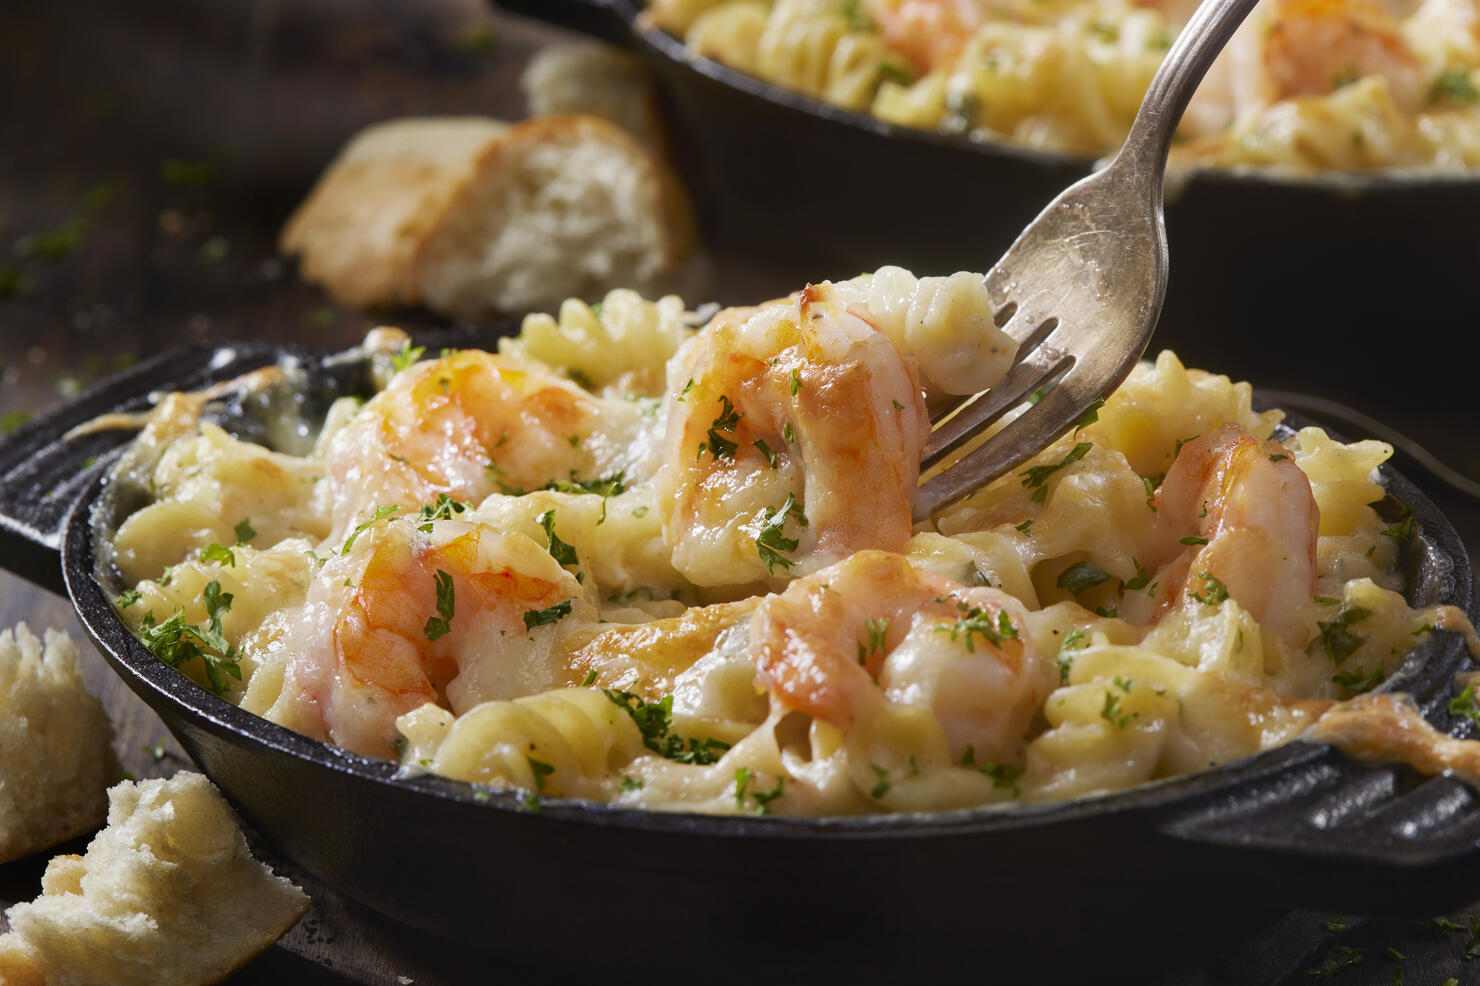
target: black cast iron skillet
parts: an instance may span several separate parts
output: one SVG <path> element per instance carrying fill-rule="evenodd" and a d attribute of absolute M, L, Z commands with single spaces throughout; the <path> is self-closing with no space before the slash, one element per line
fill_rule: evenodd
<path fill-rule="evenodd" d="M 1470 390 L 1461 360 L 1426 359 L 1424 373 L 1398 373 L 1390 360 L 1360 358 L 1365 346 L 1391 347 L 1397 334 L 1440 357 L 1453 345 L 1455 319 L 1466 325 L 1480 313 L 1480 174 L 1324 173 L 1301 177 L 1248 170 L 1197 170 L 1180 189 L 1170 182 L 1166 218 L 1172 273 L 1157 339 L 1189 362 L 1286 389 L 1305 390 L 1319 379 L 1330 398 L 1375 395 L 1394 406 L 1413 401 L 1466 412 Z M 1091 169 L 1089 160 L 890 124 L 786 90 L 691 53 L 676 39 L 641 22 L 641 0 L 494 0 L 506 9 L 631 46 L 656 73 L 673 151 L 701 212 L 708 243 L 778 260 L 777 294 L 817 276 L 846 277 L 893 262 L 917 271 L 981 270 L 993 263 L 1050 199 Z M 1333 360 L 1332 337 L 1340 339 L 1341 353 Z M 752 298 L 720 298 L 724 303 L 748 303 Z"/>
<path fill-rule="evenodd" d="M 194 760 L 283 854 L 330 885 L 402 921 L 533 964 L 634 979 L 650 967 L 666 976 L 686 969 L 708 982 L 741 981 L 776 971 L 875 977 L 947 969 L 1002 972 L 1024 963 L 1048 983 L 1080 961 L 1093 972 L 1112 960 L 1134 979 L 1149 967 L 1297 905 L 1355 912 L 1433 914 L 1472 900 L 1480 873 L 1480 798 L 1448 777 L 1424 778 L 1406 767 L 1359 765 L 1324 747 L 1298 742 L 1224 767 L 1107 796 L 1014 810 L 814 819 L 651 813 L 551 800 L 538 813 L 519 808 L 522 794 L 489 791 L 434 776 L 395 779 L 395 768 L 306 738 L 231 706 L 162 664 L 126 631 L 107 600 L 118 578 L 99 563 L 93 539 L 136 505 L 109 483 L 106 472 L 128 434 L 114 432 L 67 438 L 69 429 L 107 411 L 145 408 L 151 391 L 196 389 L 290 355 L 306 373 L 305 413 L 312 418 L 336 395 L 369 391 L 365 363 L 247 344 L 162 355 L 41 416 L 0 444 L 0 559 L 7 568 L 72 599 L 81 622 L 115 670 L 155 710 Z M 1390 495 L 1410 505 L 1420 530 L 1406 558 L 1410 600 L 1476 609 L 1472 571 L 1458 535 L 1426 498 L 1400 475 L 1383 473 Z M 1418 649 L 1390 685 L 1414 693 L 1431 721 L 1450 730 L 1463 728 L 1446 713 L 1452 675 L 1470 663 L 1458 635 L 1436 631 Z M 244 437 L 261 438 L 254 399 L 226 399 L 212 417 Z M 496 330 L 453 330 L 420 339 L 430 346 L 490 343 Z"/>

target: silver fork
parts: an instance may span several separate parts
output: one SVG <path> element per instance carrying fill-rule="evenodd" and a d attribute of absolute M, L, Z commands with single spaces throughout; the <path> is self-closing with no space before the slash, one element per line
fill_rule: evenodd
<path fill-rule="evenodd" d="M 942 414 L 921 455 L 922 473 L 937 464 L 1041 388 L 1053 384 L 1036 404 L 958 461 L 919 485 L 912 515 L 918 521 L 1028 460 L 1063 434 L 1095 403 L 1120 385 L 1147 348 L 1164 299 L 1168 264 L 1163 209 L 1165 165 L 1174 130 L 1199 81 L 1257 0 L 1204 0 L 1178 37 L 1152 81 L 1123 147 L 1108 165 L 1060 193 L 1024 231 L 985 277 L 997 324 L 1020 343 L 1016 361 L 1003 382 Z"/>

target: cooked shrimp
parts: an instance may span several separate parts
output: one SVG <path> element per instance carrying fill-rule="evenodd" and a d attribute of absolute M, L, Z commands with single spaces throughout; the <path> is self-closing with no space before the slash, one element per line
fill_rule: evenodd
<path fill-rule="evenodd" d="M 988 6 L 978 0 L 905 0 L 899 3 L 885 4 L 878 14 L 879 26 L 887 44 L 906 58 L 918 74 L 923 75 L 938 67 L 952 65 L 966 42 L 989 18 Z"/>
<path fill-rule="evenodd" d="M 575 578 L 530 538 L 460 521 L 437 521 L 429 533 L 405 521 L 382 520 L 359 534 L 350 549 L 325 563 L 315 576 L 302 615 L 281 641 L 288 652 L 282 692 L 267 717 L 367 756 L 393 757 L 396 717 L 429 702 L 445 704 L 458 714 L 480 702 L 539 692 L 562 683 L 561 659 L 551 654 L 560 621 L 574 611 L 590 615 Z"/>
<path fill-rule="evenodd" d="M 1155 579 L 1163 588 L 1154 612 L 1136 612 L 1142 594 L 1130 594 L 1122 611 L 1130 619 L 1154 619 L 1183 594 L 1216 595 L 1220 587 L 1259 622 L 1296 648 L 1304 644 L 1308 629 L 1303 609 L 1315 592 L 1319 511 L 1308 478 L 1278 442 L 1256 439 L 1231 422 L 1184 444 L 1154 498 L 1157 514 L 1153 567 L 1160 567 Z"/>
<path fill-rule="evenodd" d="M 551 482 L 613 469 L 612 450 L 630 445 L 641 417 L 633 402 L 599 400 L 576 385 L 514 358 L 465 349 L 403 371 L 332 441 L 327 456 L 329 488 L 334 509 L 336 538 L 377 506 L 397 504 L 409 510 L 434 501 L 444 492 L 456 500 L 475 502 L 498 490 L 537 488 Z M 609 442 L 604 436 L 613 432 L 623 436 Z"/>
<path fill-rule="evenodd" d="M 760 309 L 724 311 L 679 350 L 669 365 L 670 408 L 657 487 L 665 542 L 673 546 L 674 567 L 700 585 L 745 584 L 772 575 L 805 574 L 863 548 L 903 550 L 911 531 L 911 505 L 918 478 L 918 459 L 930 426 L 914 361 L 900 353 L 884 334 L 840 305 L 816 302 L 810 290 Z"/>
<path fill-rule="evenodd" d="M 783 593 L 763 599 L 752 619 L 751 636 L 759 680 L 782 707 L 801 711 L 844 729 L 873 716 L 885 700 L 928 707 L 939 717 L 957 757 L 970 745 L 975 756 L 1002 761 L 1016 760 L 1023 733 L 1051 687 L 1055 672 L 1038 654 L 1025 631 L 1027 613 L 1019 601 L 997 589 L 968 587 L 916 569 L 902 556 L 866 550 L 834 566 L 792 583 Z"/>
<path fill-rule="evenodd" d="M 1326 94 L 1357 78 L 1374 75 L 1384 77 L 1395 101 L 1406 108 L 1417 108 L 1426 88 L 1420 65 L 1402 34 L 1399 22 L 1376 0 L 1278 0 L 1269 14 L 1263 54 L 1263 68 L 1272 101 L 1302 96 Z"/>

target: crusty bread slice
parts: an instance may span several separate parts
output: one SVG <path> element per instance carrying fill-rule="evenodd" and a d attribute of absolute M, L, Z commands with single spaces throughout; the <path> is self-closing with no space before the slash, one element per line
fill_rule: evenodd
<path fill-rule="evenodd" d="M 69 637 L 60 631 L 46 630 L 44 645 L 23 623 L 0 633 L 0 862 L 21 858 L 98 828 L 106 813 L 107 772 L 110 762 L 110 726 L 100 702 L 85 690 L 77 651 Z"/>
<path fill-rule="evenodd" d="M 471 120 L 444 131 L 445 121 L 411 119 L 381 124 L 353 140 L 283 230 L 282 249 L 300 255 L 303 276 L 322 283 L 336 300 L 351 305 L 418 303 L 458 318 L 473 318 L 556 307 L 566 297 L 596 298 L 615 286 L 651 291 L 677 269 L 693 238 L 686 199 L 666 166 L 619 126 L 593 116 L 539 118 L 508 126 L 490 120 L 480 136 Z"/>
<path fill-rule="evenodd" d="M 673 178 L 635 139 L 610 122 L 592 116 L 537 118 L 517 125 L 483 152 L 470 180 L 463 184 L 416 253 L 413 276 L 427 306 L 465 318 L 531 310 L 554 310 L 566 297 L 598 298 L 616 286 L 652 292 L 661 276 L 674 270 L 690 242 L 687 215 Z"/>
<path fill-rule="evenodd" d="M 254 860 L 223 798 L 203 775 L 184 771 L 167 780 L 124 781 L 109 790 L 108 826 L 91 841 L 84 856 L 65 855 L 52 858 L 42 879 L 42 895 L 33 902 L 17 904 L 5 912 L 12 930 L 0 938 L 0 982 L 8 986 L 198 986 L 218 982 L 278 939 L 308 910 L 309 899 L 295 886 Z"/>
<path fill-rule="evenodd" d="M 358 307 L 382 303 L 413 303 L 420 299 L 409 276 L 411 256 L 458 187 L 467 179 L 479 154 L 510 127 L 506 123 L 484 118 L 408 118 L 374 125 L 353 137 L 283 228 L 279 247 L 286 253 L 299 255 L 302 277 L 324 285 L 338 302 Z"/>

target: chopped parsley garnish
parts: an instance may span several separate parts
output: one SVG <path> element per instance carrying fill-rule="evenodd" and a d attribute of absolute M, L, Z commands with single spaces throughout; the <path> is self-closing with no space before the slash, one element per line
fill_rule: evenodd
<path fill-rule="evenodd" d="M 1349 671 L 1341 671 L 1334 675 L 1331 680 L 1339 686 L 1354 694 L 1366 693 L 1384 681 L 1386 676 L 1383 668 L 1379 667 L 1367 675 L 1363 676 L 1359 672 Z"/>
<path fill-rule="evenodd" d="M 992 587 L 992 583 L 990 577 L 982 571 L 976 563 L 972 562 L 969 567 L 966 584 L 974 586 Z"/>
<path fill-rule="evenodd" d="M 993 788 L 1010 789 L 1013 797 L 1021 796 L 1019 780 L 1024 772 L 1024 768 L 1009 764 L 986 761 L 977 764 L 975 759 L 974 748 L 968 744 L 962 754 L 961 765 L 965 767 L 973 767 L 993 780 Z"/>
<path fill-rule="evenodd" d="M 1473 102 L 1480 98 L 1480 90 L 1471 82 L 1469 71 L 1461 66 L 1444 70 L 1435 79 L 1430 89 L 1429 96 L 1430 103 L 1446 102 L 1456 104 Z"/>
<path fill-rule="evenodd" d="M 628 713 L 640 731 L 646 748 L 668 759 L 681 763 L 707 766 L 716 763 L 731 744 L 712 738 L 703 739 L 690 738 L 686 741 L 670 732 L 671 726 L 673 697 L 666 696 L 658 702 L 648 702 L 635 694 L 623 690 L 601 689 L 608 699 Z"/>
<path fill-rule="evenodd" d="M 1092 443 L 1078 443 L 1057 464 L 1034 466 L 1020 474 L 1024 477 L 1021 485 L 1034 491 L 1030 498 L 1034 502 L 1044 502 L 1047 492 L 1046 481 L 1054 474 L 1082 458 L 1093 448 Z"/>
<path fill-rule="evenodd" d="M 1156 512 L 1155 494 L 1159 486 L 1159 481 L 1151 477 L 1143 477 L 1143 483 L 1146 493 L 1146 505 L 1154 512 Z"/>
<path fill-rule="evenodd" d="M 779 510 L 765 509 L 765 522 L 755 540 L 760 558 L 766 566 L 769 573 L 774 574 L 777 565 L 789 570 L 793 562 L 780 553 L 798 550 L 799 540 L 784 537 L 784 526 L 788 517 L 794 517 L 799 524 L 807 526 L 807 519 L 796 501 L 794 493 L 788 493 L 787 498 Z"/>
<path fill-rule="evenodd" d="M 235 526 L 234 531 L 236 538 L 238 544 L 247 544 L 254 539 L 257 533 L 251 525 L 249 519 L 245 518 Z"/>
<path fill-rule="evenodd" d="M 892 785 L 888 779 L 888 770 L 875 763 L 871 763 L 870 766 L 879 779 L 870 792 L 870 797 L 876 799 L 880 799 L 891 789 Z"/>
<path fill-rule="evenodd" d="M 132 588 L 125 591 L 119 595 L 117 602 L 119 608 L 127 608 L 137 603 L 140 599 L 142 594 L 140 590 L 136 588 Z"/>
<path fill-rule="evenodd" d="M 625 792 L 641 789 L 645 785 L 641 779 L 623 775 L 619 790 Z"/>
<path fill-rule="evenodd" d="M 1059 684 L 1065 684 L 1068 680 L 1069 674 L 1073 661 L 1071 651 L 1075 649 L 1086 640 L 1086 634 L 1081 630 L 1077 628 L 1069 632 L 1061 644 L 1057 656 L 1057 663 L 1060 679 Z"/>
<path fill-rule="evenodd" d="M 1476 703 L 1474 683 L 1470 683 L 1460 694 L 1451 699 L 1447 707 L 1451 715 L 1468 719 L 1476 729 L 1480 731 L 1480 707 Z"/>
<path fill-rule="evenodd" d="M 1057 587 L 1064 589 L 1076 596 L 1085 590 L 1104 582 L 1110 577 L 1107 573 L 1086 559 L 1072 565 L 1060 573 L 1056 580 Z"/>
<path fill-rule="evenodd" d="M 770 448 L 764 440 L 756 440 L 753 444 L 757 449 L 761 451 L 769 464 L 770 468 L 774 470 L 778 468 L 778 457 L 776 452 Z"/>
<path fill-rule="evenodd" d="M 445 571 L 438 569 L 434 576 L 436 595 L 436 606 L 439 616 L 429 617 L 424 625 L 424 633 L 429 641 L 434 641 L 450 632 L 450 622 L 454 615 L 455 601 L 455 589 L 452 577 Z"/>
<path fill-rule="evenodd" d="M 840 7 L 842 15 L 847 22 L 849 31 L 855 33 L 871 31 L 875 29 L 875 24 L 871 17 L 861 7 L 860 0 L 842 0 Z"/>
<path fill-rule="evenodd" d="M 392 515 L 400 509 L 399 505 L 394 505 L 377 506 L 372 517 L 354 528 L 346 540 L 340 552 L 341 556 L 348 554 L 359 535 L 376 523 Z"/>
<path fill-rule="evenodd" d="M 1289 456 L 1285 454 L 1273 454 L 1268 457 L 1270 462 L 1278 462 L 1288 460 Z"/>
<path fill-rule="evenodd" d="M 32 416 L 30 412 L 22 409 L 13 409 L 0 416 L 0 434 L 8 434 L 18 429 L 29 421 Z"/>
<path fill-rule="evenodd" d="M 214 562 L 220 565 L 234 567 L 236 562 L 234 553 L 231 549 L 213 541 L 201 551 L 200 558 L 201 562 Z"/>
<path fill-rule="evenodd" d="M 769 803 L 782 794 L 784 778 L 778 777 L 775 786 L 768 790 L 748 790 L 752 777 L 749 767 L 739 767 L 735 773 L 735 802 L 737 807 L 744 807 L 744 800 L 747 794 L 755 801 L 754 813 L 759 814 L 769 814 Z"/>
<path fill-rule="evenodd" d="M 1074 422 L 1073 431 L 1075 435 L 1089 425 L 1098 421 L 1098 410 L 1105 406 L 1106 400 L 1097 397 Z"/>
<path fill-rule="evenodd" d="M 1207 571 L 1197 572 L 1197 577 L 1203 581 L 1203 592 L 1189 591 L 1190 597 L 1196 601 L 1208 606 L 1217 606 L 1230 597 L 1226 585 L 1211 573 Z"/>
<path fill-rule="evenodd" d="M 1314 595 L 1312 600 L 1320 605 L 1325 606 L 1336 605 L 1340 604 L 1341 599 L 1319 595 Z"/>
<path fill-rule="evenodd" d="M 783 422 L 782 433 L 782 438 L 789 443 L 794 442 L 795 438 L 793 429 L 790 421 Z"/>
<path fill-rule="evenodd" d="M 1122 710 L 1120 704 L 1120 696 L 1113 691 L 1107 689 L 1105 693 L 1104 702 L 1100 713 L 1101 717 L 1117 728 L 1123 729 L 1140 717 L 1138 713 L 1125 714 Z"/>
<path fill-rule="evenodd" d="M 439 493 L 435 503 L 421 506 L 416 520 L 420 522 L 418 528 L 422 532 L 431 532 L 433 528 L 433 520 L 452 519 L 455 514 L 462 513 L 468 509 L 468 504 L 453 500 L 446 492 Z"/>
<path fill-rule="evenodd" d="M 550 555 L 561 565 L 579 565 L 579 559 L 573 546 L 565 542 L 558 537 L 554 528 L 554 509 L 550 509 L 537 516 L 535 520 L 545 532 L 547 540 L 547 549 Z"/>
<path fill-rule="evenodd" d="M 524 613 L 523 618 L 527 631 L 537 626 L 553 624 L 558 622 L 572 611 L 572 600 L 566 600 L 560 603 L 542 610 L 531 610 Z"/>
<path fill-rule="evenodd" d="M 706 444 L 700 444 L 699 457 L 707 450 L 717 459 L 726 458 L 733 459 L 738 447 L 737 442 L 722 436 L 721 431 L 733 435 L 742 416 L 735 408 L 727 396 L 721 395 L 720 399 L 722 407 L 720 415 L 715 419 L 708 431 L 708 439 Z"/>
<path fill-rule="evenodd" d="M 679 402 L 685 402 L 685 395 L 693 389 L 695 383 L 694 379 L 690 377 L 680 392 L 676 399 Z"/>
<path fill-rule="evenodd" d="M 1140 564 L 1138 560 L 1133 556 L 1132 561 L 1136 571 L 1136 575 L 1125 584 L 1125 589 L 1129 591 L 1136 591 L 1145 588 L 1149 582 L 1149 574 L 1146 568 Z"/>
<path fill-rule="evenodd" d="M 1350 632 L 1350 626 L 1372 615 L 1372 611 L 1364 607 L 1356 606 L 1343 606 L 1333 621 L 1318 621 L 1319 636 L 1313 639 L 1307 647 L 1307 652 L 1311 651 L 1317 644 L 1321 645 L 1334 663 L 1339 665 L 1354 653 L 1368 639 Z"/>
<path fill-rule="evenodd" d="M 172 667 L 178 668 L 195 658 L 201 658 L 212 691 L 220 695 L 228 689 L 227 675 L 242 681 L 242 675 L 234 647 L 225 640 L 222 628 L 222 616 L 229 611 L 234 597 L 231 593 L 221 593 L 219 581 L 212 580 L 204 587 L 203 598 L 209 618 L 209 626 L 202 628 L 186 622 L 183 608 L 177 608 L 170 618 L 156 625 L 152 612 L 146 613 L 137 631 L 145 645 L 162 661 Z"/>
<path fill-rule="evenodd" d="M 1306 970 L 1306 976 L 1312 983 L 1325 983 L 1344 970 L 1361 963 L 1365 957 L 1365 949 L 1336 944 L 1324 957 L 1319 964 Z"/>
<path fill-rule="evenodd" d="M 597 673 L 595 669 L 590 669 L 582 680 L 581 687 L 588 687 L 597 681 Z"/>
<path fill-rule="evenodd" d="M 1034 518 L 1029 518 L 1020 524 L 1015 526 L 1015 530 L 1031 536 L 1031 531 L 1030 529 L 1034 521 Z"/>
<path fill-rule="evenodd" d="M 890 400 L 895 410 L 903 410 L 905 406 L 897 400 Z"/>
<path fill-rule="evenodd" d="M 884 654 L 886 636 L 890 621 L 886 616 L 875 619 L 868 619 L 864 622 L 868 637 L 867 644 L 858 642 L 858 658 L 859 664 L 863 664 L 866 658 L 875 653 Z"/>
<path fill-rule="evenodd" d="M 991 645 L 999 647 L 1008 639 L 1018 639 L 1018 631 L 1005 610 L 1000 610 L 994 619 L 977 607 L 968 608 L 958 601 L 957 606 L 965 615 L 948 625 L 935 628 L 940 632 L 948 632 L 953 643 L 960 639 L 968 651 L 974 653 L 974 634 L 980 634 Z"/>
<path fill-rule="evenodd" d="M 1399 521 L 1394 525 L 1382 530 L 1380 534 L 1391 537 L 1400 542 L 1411 542 L 1414 534 L 1413 517 L 1410 508 L 1405 506 Z"/>
<path fill-rule="evenodd" d="M 403 342 L 400 352 L 391 355 L 391 362 L 396 372 L 402 372 L 420 360 L 425 351 L 425 347 L 412 347 L 409 338 Z"/>
<path fill-rule="evenodd" d="M 789 387 L 790 395 L 795 397 L 801 388 L 801 380 L 798 368 L 793 368 L 790 375 Z"/>
<path fill-rule="evenodd" d="M 1185 545 L 1204 545 L 1208 543 L 1208 538 L 1200 535 L 1190 535 L 1179 539 L 1179 543 Z"/>
<path fill-rule="evenodd" d="M 879 74 L 884 80 L 892 82 L 902 86 L 910 86 L 914 81 L 913 76 L 907 68 L 893 61 L 885 60 L 879 64 Z"/>
<path fill-rule="evenodd" d="M 530 768 L 536 788 L 521 802 L 519 808 L 536 812 L 543 809 L 538 795 L 543 791 L 548 777 L 555 772 L 556 767 L 526 755 L 526 760 Z"/>

